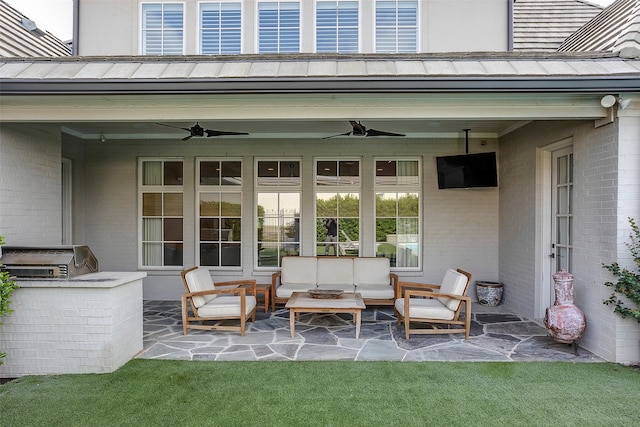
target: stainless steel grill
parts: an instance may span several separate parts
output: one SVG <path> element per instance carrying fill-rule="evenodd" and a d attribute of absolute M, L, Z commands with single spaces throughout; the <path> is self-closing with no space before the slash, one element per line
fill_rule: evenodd
<path fill-rule="evenodd" d="M 75 245 L 71 246 L 3 246 L 0 261 L 2 270 L 7 272 L 12 276 L 20 278 L 68 278 L 98 271 L 98 261 L 88 246 L 82 245 Z"/>

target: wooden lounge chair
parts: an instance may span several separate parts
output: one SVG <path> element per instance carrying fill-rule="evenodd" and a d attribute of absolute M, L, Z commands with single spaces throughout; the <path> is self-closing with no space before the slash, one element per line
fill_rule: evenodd
<path fill-rule="evenodd" d="M 183 332 L 186 336 L 188 329 L 193 329 L 239 331 L 244 337 L 246 320 L 250 318 L 255 322 L 256 308 L 256 280 L 242 280 L 213 283 L 208 270 L 203 267 L 193 267 L 181 272 L 182 277 L 186 292 L 181 296 Z M 224 320 L 239 319 L 241 325 L 223 325 Z M 204 323 L 208 321 L 214 321 L 215 323 Z M 246 288 L 240 285 L 248 285 Z"/>
<path fill-rule="evenodd" d="M 469 339 L 471 314 L 471 299 L 466 295 L 471 279 L 471 274 L 460 269 L 456 270 L 448 269 L 445 274 L 441 285 L 426 284 L 411 282 L 399 282 L 394 309 L 399 323 L 404 322 L 406 340 L 410 338 L 410 334 L 436 334 L 465 333 L 465 339 Z M 411 329 L 411 322 L 432 324 L 430 328 L 417 328 Z M 464 318 L 460 320 L 460 314 L 464 305 Z M 436 325 L 446 325 L 448 328 L 441 328 Z"/>

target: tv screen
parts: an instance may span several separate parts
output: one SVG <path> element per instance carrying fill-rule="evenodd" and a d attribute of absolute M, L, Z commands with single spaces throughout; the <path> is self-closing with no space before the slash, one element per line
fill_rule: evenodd
<path fill-rule="evenodd" d="M 439 189 L 464 188 L 493 187 L 497 187 L 497 178 L 496 155 L 496 152 L 480 153 L 438 157 L 436 157 L 437 164 L 438 184 Z"/>

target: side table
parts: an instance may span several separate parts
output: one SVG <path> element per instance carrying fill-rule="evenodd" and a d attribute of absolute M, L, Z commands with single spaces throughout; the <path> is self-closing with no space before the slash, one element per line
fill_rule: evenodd
<path fill-rule="evenodd" d="M 257 305 L 256 308 L 264 308 L 266 314 L 268 311 L 270 302 L 271 288 L 271 284 L 262 284 L 256 283 L 256 297 L 262 294 L 264 303 L 264 305 Z M 246 288 L 250 288 L 250 285 L 240 285 Z"/>

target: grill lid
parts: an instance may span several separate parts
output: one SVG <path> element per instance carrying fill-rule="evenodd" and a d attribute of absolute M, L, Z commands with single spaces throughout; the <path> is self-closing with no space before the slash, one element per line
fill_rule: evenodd
<path fill-rule="evenodd" d="M 17 277 L 35 277 L 66 278 L 98 271 L 98 261 L 87 245 L 75 245 L 71 246 L 3 246 L 0 261 L 2 269 Z"/>

